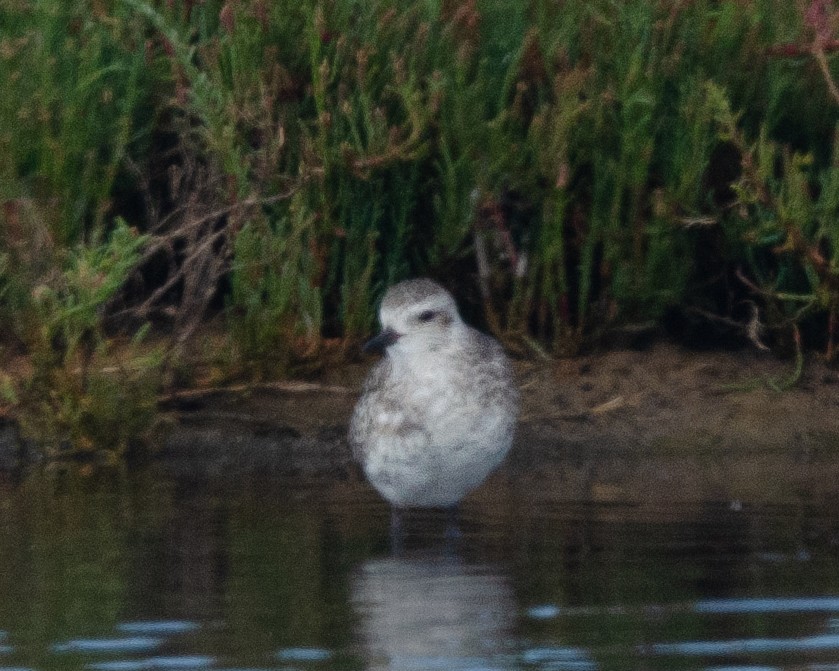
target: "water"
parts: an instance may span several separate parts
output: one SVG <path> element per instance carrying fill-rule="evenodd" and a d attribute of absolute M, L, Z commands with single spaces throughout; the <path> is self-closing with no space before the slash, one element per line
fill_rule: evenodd
<path fill-rule="evenodd" d="M 839 505 L 810 499 L 806 493 L 781 502 L 718 501 L 634 504 L 563 500 L 542 483 L 495 478 L 463 507 L 459 544 L 446 543 L 444 515 L 432 511 L 413 514 L 406 523 L 409 534 L 403 555 L 391 556 L 388 547 L 388 509 L 363 482 L 286 480 L 202 481 L 145 470 L 124 475 L 36 475 L 19 484 L 0 482 L 0 670 L 81 669 L 92 671 L 250 670 L 587 671 L 616 669 L 738 671 L 786 670 L 839 671 Z"/>

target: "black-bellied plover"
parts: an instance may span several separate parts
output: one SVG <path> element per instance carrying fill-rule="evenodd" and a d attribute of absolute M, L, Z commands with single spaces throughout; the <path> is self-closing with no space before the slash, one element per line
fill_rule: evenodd
<path fill-rule="evenodd" d="M 500 465 L 512 444 L 518 409 L 518 395 L 508 359 L 497 340 L 463 323 L 451 294 L 429 278 L 403 281 L 387 290 L 378 313 L 383 330 L 365 346 L 365 350 L 382 350 L 385 354 L 370 371 L 350 423 L 349 437 L 353 452 L 373 487 L 392 504 L 397 525 L 399 510 L 412 507 L 454 507 Z"/>

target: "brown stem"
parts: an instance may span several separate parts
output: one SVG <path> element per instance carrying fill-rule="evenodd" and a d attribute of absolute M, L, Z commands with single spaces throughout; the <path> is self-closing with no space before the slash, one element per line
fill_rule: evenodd
<path fill-rule="evenodd" d="M 839 91 L 830 71 L 829 64 L 827 60 L 824 43 L 816 38 L 811 47 L 811 52 L 817 63 L 830 93 L 836 103 L 839 104 Z"/>
<path fill-rule="evenodd" d="M 778 57 L 804 57 L 810 55 L 812 51 L 811 45 L 794 43 L 783 43 L 768 47 L 766 51 L 767 55 Z M 822 50 L 827 54 L 839 51 L 839 40 L 826 40 L 822 42 Z"/>

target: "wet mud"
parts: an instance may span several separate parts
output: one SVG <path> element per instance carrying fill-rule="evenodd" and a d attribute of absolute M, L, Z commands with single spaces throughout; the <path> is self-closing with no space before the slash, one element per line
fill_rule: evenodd
<path fill-rule="evenodd" d="M 518 362 L 517 374 L 522 393 L 522 412 L 514 448 L 498 475 L 472 496 L 491 497 L 496 486 L 530 490 L 554 501 L 654 504 L 723 501 L 735 508 L 746 503 L 780 503 L 833 497 L 839 477 L 839 373 L 812 356 L 793 388 L 782 390 L 794 374 L 794 362 L 751 351 L 698 353 L 660 344 L 646 351 L 616 351 L 554 362 Z M 314 383 L 267 385 L 250 389 L 174 397 L 154 454 L 174 474 L 199 478 L 304 477 L 359 479 L 346 440 L 346 427 L 368 363 L 334 369 Z"/>

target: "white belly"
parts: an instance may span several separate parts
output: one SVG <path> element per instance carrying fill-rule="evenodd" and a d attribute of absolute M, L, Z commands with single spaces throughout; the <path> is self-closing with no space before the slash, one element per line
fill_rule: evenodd
<path fill-rule="evenodd" d="M 498 467 L 510 448 L 512 418 L 500 417 L 479 427 L 472 427 L 472 431 L 458 435 L 443 421 L 432 430 L 418 429 L 410 431 L 383 431 L 371 439 L 363 464 L 367 478 L 380 494 L 397 507 L 448 507 L 456 504 Z"/>
<path fill-rule="evenodd" d="M 517 411 L 516 393 L 504 369 L 481 361 L 480 357 L 463 355 L 463 348 L 448 352 L 435 350 L 396 356 L 388 355 L 387 365 L 373 369 L 373 383 L 357 405 L 351 428 L 354 447 L 369 481 L 389 502 L 398 507 L 448 507 L 456 504 L 497 468 L 511 447 Z M 478 370 L 462 366 L 463 358 L 478 362 Z"/>

